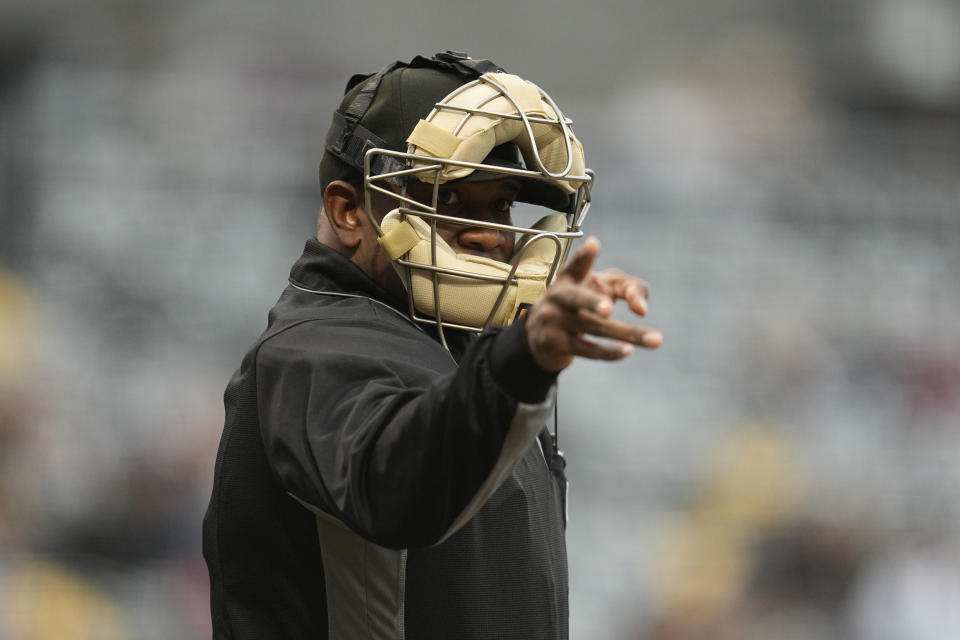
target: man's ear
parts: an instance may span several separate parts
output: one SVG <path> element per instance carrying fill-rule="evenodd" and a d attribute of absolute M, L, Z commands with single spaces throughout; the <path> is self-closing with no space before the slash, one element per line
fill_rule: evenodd
<path fill-rule="evenodd" d="M 338 180 L 328 184 L 323 195 L 323 207 L 331 227 L 345 248 L 356 249 L 360 242 L 368 224 L 364 210 L 362 193 L 354 186 L 347 182 Z"/>

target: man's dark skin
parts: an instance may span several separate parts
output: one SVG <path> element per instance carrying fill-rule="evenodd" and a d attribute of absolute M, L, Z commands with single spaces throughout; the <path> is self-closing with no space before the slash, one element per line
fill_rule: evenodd
<path fill-rule="evenodd" d="M 614 361 L 632 354 L 633 345 L 653 350 L 663 343 L 660 331 L 615 320 L 611 318 L 615 302 L 623 298 L 634 315 L 646 316 L 649 290 L 644 282 L 615 269 L 592 271 L 599 249 L 599 242 L 591 236 L 559 272 L 545 294 L 527 313 L 526 330 L 529 347 L 534 359 L 545 371 L 558 372 L 570 365 L 576 357 Z M 403 286 L 388 257 L 377 242 L 377 234 L 366 215 L 362 190 L 346 181 L 333 181 L 324 190 L 323 207 L 318 226 L 318 240 L 347 257 L 373 280 L 395 295 L 404 296 Z M 515 179 L 505 178 L 480 182 L 448 182 L 440 187 L 438 202 L 438 213 L 487 222 L 510 224 L 510 209 L 520 188 Z M 455 252 L 485 256 L 503 262 L 509 258 L 514 246 L 514 236 L 491 229 L 458 225 L 438 225 L 439 233 Z M 421 202 L 430 202 L 431 185 L 412 180 L 407 195 Z M 385 213 L 374 200 L 374 216 L 380 220 Z M 597 341 L 589 336 L 603 337 L 605 341 Z"/>

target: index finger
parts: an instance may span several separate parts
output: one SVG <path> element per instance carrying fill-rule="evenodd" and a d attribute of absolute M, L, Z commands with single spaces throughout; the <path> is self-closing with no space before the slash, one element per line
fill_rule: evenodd
<path fill-rule="evenodd" d="M 584 281 L 590 272 L 599 250 L 599 243 L 595 237 L 592 236 L 587 239 L 582 247 L 576 251 L 572 257 L 560 272 L 560 277 L 569 277 L 575 282 L 579 283 Z"/>

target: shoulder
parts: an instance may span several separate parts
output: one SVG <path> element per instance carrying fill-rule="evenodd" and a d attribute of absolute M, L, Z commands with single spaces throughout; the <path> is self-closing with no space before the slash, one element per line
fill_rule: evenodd
<path fill-rule="evenodd" d="M 366 359 L 383 362 L 399 360 L 417 362 L 435 370 L 444 371 L 455 368 L 452 358 L 446 350 L 408 317 L 387 304 L 365 296 L 330 292 L 315 293 L 289 288 L 271 312 L 269 325 L 258 344 L 259 359 L 279 354 L 286 361 L 315 360 L 319 358 L 333 366 L 341 359 L 359 360 Z"/>

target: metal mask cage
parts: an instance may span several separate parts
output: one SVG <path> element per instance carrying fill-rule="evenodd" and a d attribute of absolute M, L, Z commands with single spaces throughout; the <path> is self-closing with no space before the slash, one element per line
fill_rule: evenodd
<path fill-rule="evenodd" d="M 445 215 L 438 212 L 438 202 L 441 172 L 444 166 L 452 164 L 520 178 L 543 177 L 539 172 L 433 158 L 381 149 L 367 151 L 365 158 L 365 211 L 372 226 L 381 238 L 384 233 L 374 213 L 372 197 L 375 193 L 392 199 L 402 218 L 412 214 L 424 220 L 430 225 L 431 264 L 410 261 L 407 254 L 394 261 L 407 292 L 409 315 L 418 323 L 436 326 L 442 343 L 446 346 L 443 328 L 477 332 L 489 327 L 510 285 L 517 283 L 516 272 L 519 265 L 517 258 L 538 238 L 552 238 L 558 248 L 547 277 L 547 284 L 553 281 L 559 268 L 566 260 L 572 241 L 583 236 L 581 226 L 589 209 L 593 172 L 587 169 L 574 198 L 574 206 L 564 214 L 567 222 L 566 231 L 556 232 Z M 511 272 L 503 277 L 482 274 L 440 266 L 437 261 L 438 222 L 513 233 L 517 236 Z M 444 319 L 440 309 L 440 274 L 500 284 L 501 290 L 483 325 L 462 324 Z M 416 308 L 411 281 L 413 270 L 430 274 L 433 285 L 435 317 L 424 315 Z M 428 204 L 414 199 L 407 194 L 406 181 L 411 178 L 420 180 L 426 171 L 433 174 L 431 200 Z M 370 166 L 379 156 L 387 156 L 402 161 L 418 161 L 418 166 L 380 174 L 370 175 Z"/>
<path fill-rule="evenodd" d="M 434 112 L 440 109 L 454 110 L 463 113 L 463 118 L 453 134 L 457 134 L 469 116 L 475 113 L 491 117 L 521 120 L 531 153 L 525 155 L 528 163 L 532 158 L 537 168 L 514 168 L 373 148 L 364 153 L 364 176 L 365 210 L 370 222 L 380 237 L 385 235 L 374 213 L 372 196 L 379 193 L 395 202 L 401 217 L 416 216 L 427 222 L 430 228 L 430 264 L 409 260 L 409 251 L 393 261 L 406 289 L 411 318 L 420 324 L 435 325 L 442 344 L 447 347 L 443 328 L 479 332 L 491 325 L 511 285 L 519 283 L 516 276 L 522 254 L 538 239 L 549 238 L 557 248 L 545 282 L 549 285 L 566 259 L 573 241 L 583 236 L 581 226 L 589 209 L 594 173 L 586 168 L 581 176 L 570 173 L 573 162 L 572 135 L 569 128 L 572 122 L 564 117 L 550 97 L 538 88 L 541 96 L 557 114 L 557 119 L 530 116 L 524 112 L 509 91 L 493 79 L 486 76 L 460 87 L 435 106 Z M 561 211 L 566 220 L 566 231 L 545 231 L 525 226 L 503 224 L 440 214 L 438 207 L 438 198 L 445 171 L 451 167 L 472 169 L 490 174 L 552 182 L 579 183 L 568 211 Z M 437 261 L 438 223 L 447 223 L 516 234 L 516 241 L 511 259 L 512 267 L 506 276 L 495 276 L 441 266 Z M 484 322 L 479 325 L 464 324 L 444 319 L 441 309 L 441 275 L 500 284 L 501 289 Z M 566 145 L 567 165 L 561 172 L 549 172 L 534 141 L 532 124 L 546 124 L 560 127 Z M 478 107 L 472 108 L 445 104 L 446 100 L 483 81 L 500 90 L 489 101 L 504 95 L 516 109 L 516 114 L 495 112 Z M 433 316 L 424 315 L 416 308 L 412 280 L 415 271 L 428 274 L 433 286 Z M 408 196 L 407 183 L 411 178 L 432 186 L 430 204 L 419 201 Z"/>

